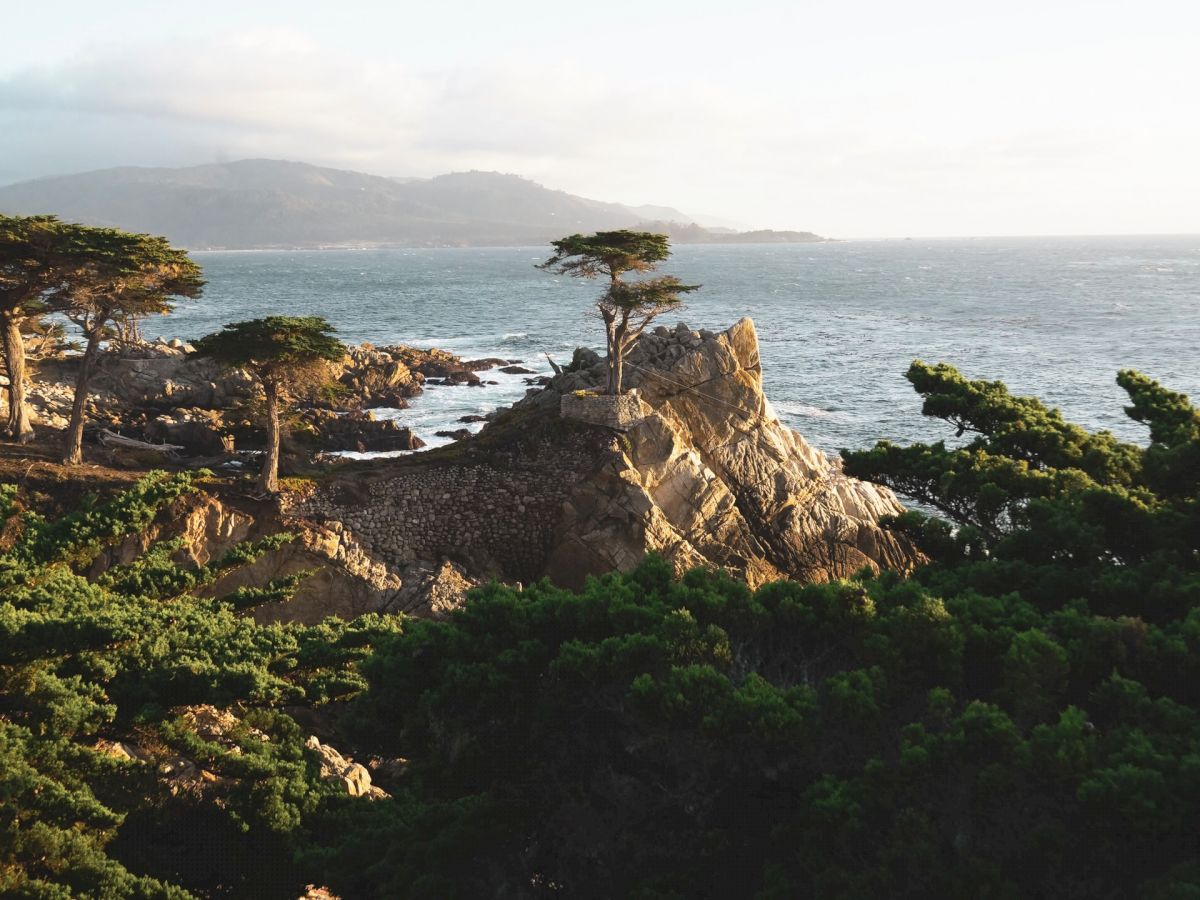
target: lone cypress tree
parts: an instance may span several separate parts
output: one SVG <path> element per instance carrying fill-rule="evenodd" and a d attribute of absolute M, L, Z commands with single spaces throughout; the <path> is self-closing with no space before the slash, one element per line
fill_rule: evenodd
<path fill-rule="evenodd" d="M 591 279 L 606 277 L 609 282 L 607 290 L 596 302 L 596 309 L 605 326 L 608 355 L 608 394 L 616 395 L 622 392 L 624 356 L 637 338 L 657 316 L 669 310 L 682 308 L 682 295 L 699 289 L 701 285 L 686 285 L 674 276 L 662 276 L 634 281 L 623 281 L 623 275 L 653 272 L 659 262 L 671 255 L 668 235 L 626 230 L 599 232 L 586 236 L 577 234 L 552 242 L 555 254 L 537 267 L 560 274 Z"/>
<path fill-rule="evenodd" d="M 280 401 L 296 394 L 298 388 L 313 381 L 327 363 L 341 359 L 347 348 L 333 336 L 334 328 L 322 317 L 269 316 L 265 318 L 229 324 L 220 332 L 208 335 L 195 343 L 197 351 L 233 368 L 244 368 L 253 374 L 263 386 L 266 404 L 266 426 L 267 448 L 258 486 L 261 491 L 272 493 L 278 491 L 278 470 L 281 434 Z"/>

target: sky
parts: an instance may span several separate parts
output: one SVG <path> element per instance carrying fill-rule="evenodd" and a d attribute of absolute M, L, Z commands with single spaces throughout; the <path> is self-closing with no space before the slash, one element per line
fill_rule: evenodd
<path fill-rule="evenodd" d="M 256 157 L 291 159 L 385 175 L 424 177 L 469 169 L 508 171 L 582 196 L 631 204 L 656 203 L 740 227 L 794 228 L 839 237 L 1077 234 L 1200 233 L 1200 3 L 1195 0 L 1008 0 L 1004 3 L 931 0 L 607 2 L 597 4 L 327 0 L 208 0 L 201 4 L 134 0 L 9 2 L 3 8 L 4 52 L 0 56 L 0 183 L 119 165 L 182 166 Z"/>

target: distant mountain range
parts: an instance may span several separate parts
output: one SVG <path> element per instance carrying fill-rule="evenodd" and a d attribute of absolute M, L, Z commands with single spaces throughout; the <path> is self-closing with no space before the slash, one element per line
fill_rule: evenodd
<path fill-rule="evenodd" d="M 258 159 L 183 168 L 122 167 L 0 186 L 0 211 L 10 214 L 52 213 L 68 220 L 164 235 L 179 245 L 193 249 L 239 249 L 386 246 L 535 245 L 572 233 L 643 226 L 668 233 L 680 243 L 805 242 L 825 240 L 811 232 L 739 232 L 703 228 L 682 212 L 669 207 L 624 205 L 591 200 L 547 188 L 515 175 L 474 171 L 421 179 L 389 178 L 286 161 Z"/>

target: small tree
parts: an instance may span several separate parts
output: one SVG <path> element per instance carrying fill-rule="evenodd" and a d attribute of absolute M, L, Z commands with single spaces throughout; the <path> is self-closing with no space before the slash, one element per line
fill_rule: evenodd
<path fill-rule="evenodd" d="M 605 293 L 596 301 L 596 309 L 605 326 L 608 361 L 608 394 L 621 394 L 625 354 L 649 324 L 664 311 L 682 309 L 681 295 L 700 289 L 700 285 L 685 285 L 675 276 L 662 276 L 634 281 L 623 281 L 624 274 L 653 272 L 658 263 L 671 255 L 668 235 L 618 229 L 586 236 L 577 234 L 552 242 L 555 254 L 537 267 L 560 274 L 591 279 L 606 277 L 609 283 Z"/>
<path fill-rule="evenodd" d="M 122 232 L 110 229 L 94 229 L 91 237 L 95 257 L 92 263 L 75 274 L 61 294 L 58 308 L 83 331 L 85 347 L 77 377 L 73 406 L 64 446 L 63 463 L 70 465 L 82 463 L 82 441 L 85 410 L 92 367 L 101 341 L 115 337 L 125 321 L 172 310 L 171 297 L 199 297 L 204 284 L 199 266 L 183 250 L 173 249 L 165 238 Z"/>
<path fill-rule="evenodd" d="M 267 425 L 267 448 L 258 486 L 261 491 L 273 493 L 277 491 L 281 433 L 279 401 L 296 395 L 298 388 L 312 384 L 324 370 L 326 363 L 341 359 L 347 348 L 333 336 L 334 328 L 322 317 L 271 317 L 226 325 L 224 330 L 207 336 L 195 343 L 197 351 L 231 367 L 247 369 L 261 382 L 265 396 Z"/>

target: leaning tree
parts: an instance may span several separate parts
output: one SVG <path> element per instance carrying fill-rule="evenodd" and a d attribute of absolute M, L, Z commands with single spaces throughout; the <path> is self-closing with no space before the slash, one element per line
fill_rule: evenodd
<path fill-rule="evenodd" d="M 620 230 L 600 232 L 590 235 L 575 234 L 551 243 L 555 254 L 537 267 L 560 274 L 591 279 L 605 277 L 609 283 L 605 293 L 596 301 L 596 309 L 605 327 L 608 356 L 608 394 L 621 394 L 625 354 L 649 324 L 664 311 L 682 309 L 682 295 L 699 289 L 701 285 L 685 285 L 675 276 L 661 276 L 628 281 L 622 276 L 651 272 L 671 254 L 668 236 L 656 233 Z"/>
<path fill-rule="evenodd" d="M 319 380 L 328 363 L 341 359 L 347 348 L 332 335 L 335 329 L 322 317 L 269 316 L 265 318 L 229 324 L 222 331 L 206 336 L 195 343 L 197 351 L 229 367 L 246 369 L 260 381 L 265 395 L 267 448 L 258 486 L 261 491 L 272 493 L 278 491 L 278 470 L 281 437 L 280 402 L 296 395 L 300 388 L 312 385 Z"/>
<path fill-rule="evenodd" d="M 90 229 L 91 263 L 72 276 L 51 307 L 63 313 L 81 329 L 85 339 L 85 347 L 77 376 L 73 406 L 64 446 L 63 464 L 73 465 L 82 462 L 82 442 L 85 410 L 93 364 L 101 341 L 116 337 L 126 322 L 149 315 L 170 312 L 172 298 L 194 298 L 200 295 L 204 284 L 199 266 L 183 250 L 172 248 L 166 238 L 109 229 Z"/>

